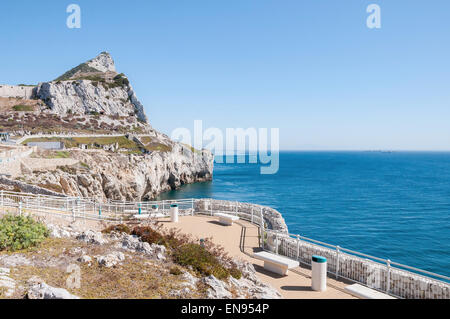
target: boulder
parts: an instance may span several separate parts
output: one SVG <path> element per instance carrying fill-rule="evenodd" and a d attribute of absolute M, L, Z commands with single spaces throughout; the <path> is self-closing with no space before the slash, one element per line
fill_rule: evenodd
<path fill-rule="evenodd" d="M 79 240 L 83 241 L 87 243 L 101 245 L 108 243 L 108 240 L 104 238 L 103 234 L 99 232 L 91 231 L 93 230 L 89 230 L 82 233 L 76 237 Z"/>
<path fill-rule="evenodd" d="M 114 252 L 104 256 L 97 256 L 95 257 L 99 265 L 108 268 L 112 267 L 116 265 L 120 262 L 124 260 L 125 260 L 125 255 L 121 252 Z"/>
<path fill-rule="evenodd" d="M 215 276 L 211 275 L 212 276 L 204 277 L 203 279 L 203 283 L 210 287 L 207 291 L 207 298 L 210 299 L 228 299 L 232 298 L 232 295 L 227 284 L 224 282 L 216 278 Z"/>
<path fill-rule="evenodd" d="M 52 287 L 43 282 L 36 284 L 32 285 L 28 291 L 27 295 L 28 299 L 81 299 L 76 296 L 71 294 L 66 290 L 62 288 L 58 288 Z"/>

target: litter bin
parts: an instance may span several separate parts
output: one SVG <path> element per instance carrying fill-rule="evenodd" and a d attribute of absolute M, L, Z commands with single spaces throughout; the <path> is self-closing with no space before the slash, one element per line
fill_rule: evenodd
<path fill-rule="evenodd" d="M 178 223 L 179 217 L 179 212 L 178 205 L 174 204 L 172 206 L 171 204 L 170 212 L 171 222 Z"/>
<path fill-rule="evenodd" d="M 325 257 L 317 256 L 312 256 L 312 290 L 317 291 L 325 291 L 326 289 L 327 271 L 327 260 Z"/>

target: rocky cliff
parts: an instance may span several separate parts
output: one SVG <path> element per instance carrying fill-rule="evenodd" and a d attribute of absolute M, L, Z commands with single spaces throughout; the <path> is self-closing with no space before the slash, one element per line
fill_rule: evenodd
<path fill-rule="evenodd" d="M 213 155 L 207 151 L 195 150 L 188 146 L 171 141 L 167 136 L 156 131 L 150 126 L 142 104 L 139 100 L 128 79 L 123 73 L 117 73 L 114 61 L 108 53 L 102 52 L 99 56 L 75 67 L 53 81 L 41 83 L 34 87 L 20 87 L 2 86 L 0 92 L 0 125 L 4 130 L 26 136 L 22 141 L 58 140 L 64 143 L 68 149 L 64 155 L 77 160 L 77 165 L 63 165 L 55 169 L 45 165 L 39 168 L 39 158 L 52 158 L 55 154 L 33 154 L 33 169 L 23 169 L 18 177 L 21 181 L 72 196 L 94 197 L 99 199 L 136 200 L 152 198 L 164 191 L 174 189 L 184 184 L 211 180 L 213 171 Z M 113 134 L 109 138 L 104 135 Z"/>
<path fill-rule="evenodd" d="M 211 180 L 213 168 L 213 158 L 211 153 L 207 151 L 196 153 L 178 143 L 174 143 L 171 152 L 154 152 L 144 155 L 128 155 L 108 152 L 103 150 L 93 151 L 71 151 L 71 158 L 79 160 L 79 165 L 63 166 L 50 170 L 44 169 L 22 174 L 22 179 L 28 183 L 61 192 L 70 196 L 95 198 L 101 202 L 107 199 L 122 200 L 150 200 L 162 192 L 177 188 L 184 184 Z"/>

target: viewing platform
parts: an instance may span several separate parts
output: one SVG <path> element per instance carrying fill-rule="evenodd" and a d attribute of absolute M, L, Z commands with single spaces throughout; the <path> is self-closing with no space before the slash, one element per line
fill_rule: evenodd
<path fill-rule="evenodd" d="M 260 279 L 277 289 L 284 298 L 361 298 L 450 299 L 450 278 L 445 276 L 340 247 L 295 234 L 289 234 L 281 214 L 272 208 L 254 204 L 210 199 L 188 199 L 140 202 L 111 201 L 100 203 L 92 199 L 29 194 L 0 191 L 0 213 L 25 213 L 55 217 L 73 221 L 80 220 L 93 225 L 126 223 L 137 225 L 147 220 L 158 221 L 167 229 L 174 228 L 199 240 L 209 238 L 216 244 L 222 246 L 230 256 L 250 262 L 254 267 Z M 321 293 L 311 290 L 311 270 L 312 256 L 323 256 L 327 261 L 327 289 Z M 255 258 L 255 253 L 265 251 L 275 265 L 280 259 L 280 267 L 288 266 L 289 271 L 280 272 L 287 276 L 275 274 L 264 268 L 265 261 Z M 219 214 L 236 217 L 233 223 L 220 223 Z M 177 211 L 176 219 L 171 217 L 173 208 Z"/>
<path fill-rule="evenodd" d="M 246 221 L 240 221 L 234 222 L 232 226 L 224 226 L 218 222 L 217 217 L 203 216 L 182 216 L 176 224 L 171 223 L 169 218 L 159 219 L 166 229 L 179 229 L 182 233 L 191 235 L 199 239 L 212 238 L 213 242 L 223 247 L 229 254 L 232 257 L 250 262 L 254 267 L 259 278 L 279 291 L 284 298 L 295 299 L 358 299 L 344 290 L 351 283 L 344 281 L 339 281 L 328 277 L 328 286 L 326 292 L 316 292 L 311 289 L 311 270 L 303 267 L 299 267 L 290 270 L 288 276 L 282 276 L 268 271 L 264 269 L 264 262 L 252 257 L 253 253 L 260 250 L 259 245 L 259 238 L 258 227 Z"/>

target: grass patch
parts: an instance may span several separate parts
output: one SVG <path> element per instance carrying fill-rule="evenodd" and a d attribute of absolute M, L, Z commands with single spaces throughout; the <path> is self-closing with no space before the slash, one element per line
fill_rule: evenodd
<path fill-rule="evenodd" d="M 78 148 L 80 145 L 85 144 L 91 149 L 102 149 L 106 145 L 118 144 L 119 148 L 125 149 L 130 152 L 137 154 L 141 154 L 142 152 L 140 147 L 133 141 L 128 139 L 124 136 L 120 136 L 118 137 L 84 137 L 62 138 L 31 138 L 26 140 L 21 144 L 26 144 L 30 142 L 52 142 L 58 141 L 63 142 L 66 148 Z"/>
<path fill-rule="evenodd" d="M 173 266 L 175 267 L 171 267 L 170 270 L 170 274 L 177 276 L 181 275 L 183 273 L 181 269 L 179 267 Z"/>
<path fill-rule="evenodd" d="M 162 143 L 154 142 L 152 138 L 148 136 L 147 136 L 140 138 L 141 143 L 144 145 L 146 150 L 150 152 L 154 151 L 165 152 L 170 152 L 172 151 L 172 147 Z"/>
<path fill-rule="evenodd" d="M 57 152 L 52 152 L 47 155 L 46 158 L 49 159 L 57 159 L 62 158 L 62 159 L 66 158 L 70 158 L 70 152 L 64 151 L 55 151 Z"/>
<path fill-rule="evenodd" d="M 72 248 L 82 248 L 85 253 L 90 256 L 105 255 L 113 247 L 100 245 L 91 245 L 70 239 L 56 239 L 50 238 L 33 251 L 21 252 L 26 258 L 34 261 L 34 265 L 14 267 L 11 272 L 11 276 L 16 282 L 18 287 L 26 287 L 29 279 L 33 277 L 39 277 L 50 286 L 65 288 L 71 293 L 84 299 L 149 299 L 172 298 L 168 292 L 179 288 L 179 279 L 170 275 L 166 266 L 151 262 L 139 253 L 132 253 L 119 265 L 109 268 L 101 267 L 94 261 L 91 266 L 76 261 L 80 254 L 72 252 Z M 77 264 L 81 269 L 81 288 L 68 288 L 66 282 L 70 275 L 66 267 L 71 264 Z M 26 294 L 26 289 L 17 289 L 14 298 L 22 298 Z M 192 297 L 200 298 L 205 296 L 193 291 Z M 55 266 L 49 265 L 48 260 L 56 262 L 63 266 Z"/>
<path fill-rule="evenodd" d="M 196 149 L 192 146 L 184 143 L 182 143 L 183 145 L 190 149 L 192 153 L 194 153 L 201 154 L 202 152 Z"/>
<path fill-rule="evenodd" d="M 49 235 L 49 231 L 44 224 L 36 221 L 30 217 L 7 215 L 0 220 L 0 250 L 15 251 L 26 249 L 37 246 L 45 240 Z"/>
<path fill-rule="evenodd" d="M 84 162 L 80 162 L 80 164 L 79 162 L 80 166 L 88 170 L 90 170 L 90 166 Z"/>
<path fill-rule="evenodd" d="M 63 193 L 63 188 L 58 184 L 48 183 L 46 184 L 38 184 L 37 186 L 59 193 Z"/>
<path fill-rule="evenodd" d="M 13 110 L 19 112 L 29 112 L 34 111 L 34 108 L 32 106 L 28 105 L 15 105 L 14 107 L 13 105 Z"/>

